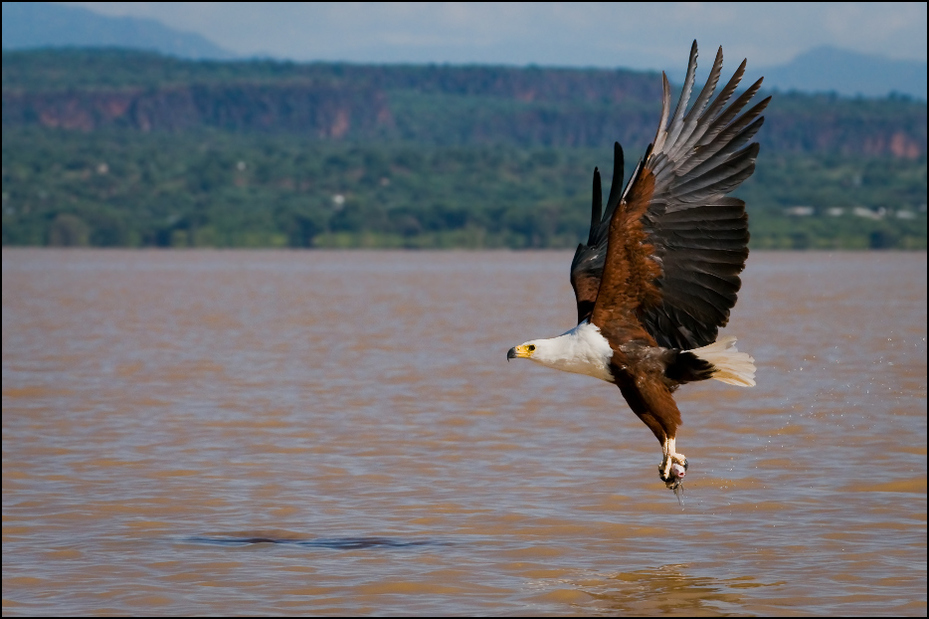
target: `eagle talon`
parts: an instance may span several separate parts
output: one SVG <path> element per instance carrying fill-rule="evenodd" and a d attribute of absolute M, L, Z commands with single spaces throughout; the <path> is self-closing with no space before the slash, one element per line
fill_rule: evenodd
<path fill-rule="evenodd" d="M 669 489 L 676 490 L 682 483 L 685 476 L 688 465 L 687 459 L 681 454 L 666 454 L 659 468 L 659 476 Z"/>

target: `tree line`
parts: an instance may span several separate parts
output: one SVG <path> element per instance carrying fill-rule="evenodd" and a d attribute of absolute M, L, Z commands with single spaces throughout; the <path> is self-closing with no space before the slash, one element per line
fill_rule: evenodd
<path fill-rule="evenodd" d="M 3 52 L 3 245 L 296 247 L 572 247 L 586 234 L 592 167 L 610 172 L 613 139 L 623 142 L 631 167 L 655 131 L 660 80 L 653 74 L 622 71 L 498 67 L 380 66 L 262 62 L 193 62 L 135 51 Z M 755 174 L 737 193 L 748 202 L 754 248 L 926 248 L 926 104 L 904 98 L 858 99 L 789 93 L 776 95 L 761 133 L 762 151 Z"/>

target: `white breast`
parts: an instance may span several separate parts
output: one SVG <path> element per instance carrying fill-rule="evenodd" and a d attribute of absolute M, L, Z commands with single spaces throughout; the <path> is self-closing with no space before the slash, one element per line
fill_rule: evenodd
<path fill-rule="evenodd" d="M 585 321 L 569 331 L 557 337 L 530 342 L 537 347 L 530 358 L 545 366 L 564 371 L 588 375 L 609 382 L 615 382 L 609 370 L 609 365 L 613 352 L 607 340 L 600 332 L 599 328 Z"/>

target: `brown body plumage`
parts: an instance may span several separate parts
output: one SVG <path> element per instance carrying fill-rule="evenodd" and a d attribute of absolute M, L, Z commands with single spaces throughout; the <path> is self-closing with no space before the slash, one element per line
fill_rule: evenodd
<path fill-rule="evenodd" d="M 770 98 L 739 114 L 760 88 L 760 79 L 727 106 L 743 74 L 745 61 L 711 103 L 723 64 L 721 47 L 706 83 L 688 112 L 687 107 L 693 89 L 697 54 L 696 40 L 692 47 L 685 85 L 673 116 L 670 112 L 670 87 L 664 75 L 662 115 L 656 137 L 622 193 L 623 150 L 615 143 L 613 183 L 604 213 L 599 170 L 594 171 L 592 215 L 588 242 L 578 246 L 571 268 L 571 281 L 576 296 L 578 326 L 560 337 L 529 341 L 508 351 L 508 358 L 525 357 L 558 369 L 592 375 L 617 384 L 633 412 L 649 427 L 664 447 L 659 476 L 677 491 L 687 466 L 684 456 L 676 452 L 675 443 L 681 416 L 672 394 L 680 384 L 712 378 L 743 386 L 754 385 L 754 360 L 733 348 L 734 338 L 715 340 L 736 301 L 748 252 L 748 224 L 743 201 L 725 196 L 753 173 L 759 145 L 750 141 L 764 121 L 760 115 Z"/>

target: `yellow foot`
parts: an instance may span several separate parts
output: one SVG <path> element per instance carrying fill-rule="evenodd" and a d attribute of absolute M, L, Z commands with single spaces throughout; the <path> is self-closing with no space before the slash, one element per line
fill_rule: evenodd
<path fill-rule="evenodd" d="M 680 486 L 685 476 L 688 465 L 686 458 L 683 454 L 674 453 L 665 455 L 662 462 L 659 466 L 659 473 L 661 480 L 665 482 L 668 488 L 673 490 Z"/>
<path fill-rule="evenodd" d="M 663 448 L 664 457 L 659 467 L 659 475 L 662 481 L 664 481 L 669 489 L 676 490 L 681 484 L 686 473 L 688 464 L 685 455 L 676 452 L 676 439 L 670 438 L 664 441 Z"/>

